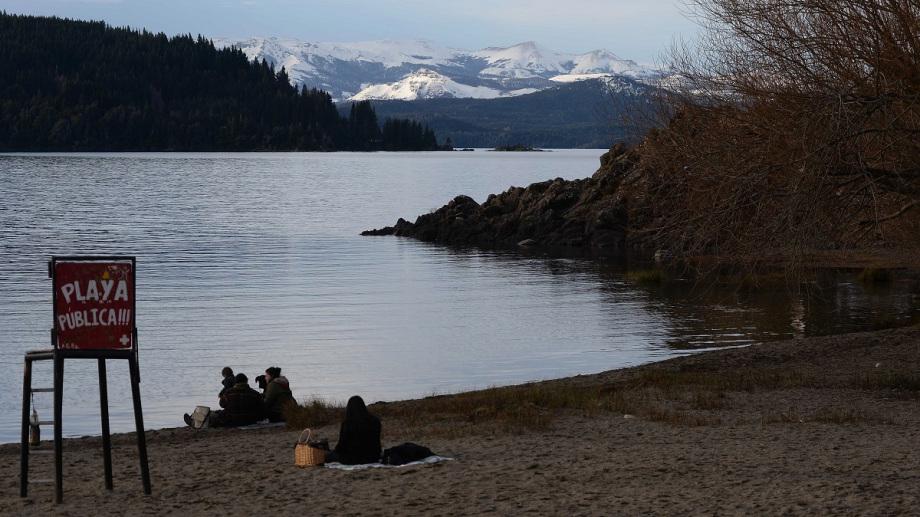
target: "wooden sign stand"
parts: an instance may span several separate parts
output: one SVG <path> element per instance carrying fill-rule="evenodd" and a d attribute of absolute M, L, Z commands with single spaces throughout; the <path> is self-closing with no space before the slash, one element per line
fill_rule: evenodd
<path fill-rule="evenodd" d="M 106 369 L 106 359 L 121 359 L 129 361 L 129 367 L 141 474 L 144 493 L 150 495 L 151 487 L 140 393 L 140 378 L 135 320 L 135 257 L 119 256 L 74 256 L 68 257 L 53 257 L 49 263 L 49 273 L 54 285 L 54 326 L 51 332 L 52 350 L 30 351 L 25 354 L 22 422 L 20 495 L 25 498 L 28 494 L 29 474 L 29 414 L 32 393 L 54 391 L 54 419 L 40 424 L 54 424 L 55 503 L 63 502 L 62 420 L 64 359 L 96 359 L 98 364 L 105 486 L 109 490 L 113 489 Z M 32 389 L 32 362 L 43 360 L 53 360 L 53 388 Z M 91 286 L 81 293 L 78 279 L 62 289 L 66 300 L 59 300 L 60 287 L 58 273 L 65 271 L 64 267 L 81 274 L 90 276 L 102 271 L 104 280 L 90 280 Z M 63 309 L 70 310 L 79 303 L 94 308 L 78 310 L 67 314 L 58 314 Z M 108 270 L 121 274 L 122 278 L 109 278 Z"/>

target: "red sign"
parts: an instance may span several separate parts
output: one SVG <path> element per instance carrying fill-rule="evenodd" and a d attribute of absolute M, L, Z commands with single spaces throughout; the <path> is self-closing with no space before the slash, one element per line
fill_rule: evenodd
<path fill-rule="evenodd" d="M 130 349 L 135 345 L 133 340 L 135 299 L 134 278 L 132 261 L 114 261 L 60 260 L 53 261 L 54 321 L 58 349 Z"/>

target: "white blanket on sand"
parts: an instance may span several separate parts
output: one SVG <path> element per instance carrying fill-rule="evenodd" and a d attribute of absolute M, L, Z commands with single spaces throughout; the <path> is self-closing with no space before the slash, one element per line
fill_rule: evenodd
<path fill-rule="evenodd" d="M 274 423 L 266 421 L 245 426 L 240 426 L 236 429 L 245 430 L 263 429 L 270 428 L 281 427 L 286 425 L 285 422 L 274 422 Z"/>
<path fill-rule="evenodd" d="M 452 458 L 433 455 L 421 460 L 396 466 L 379 463 L 348 465 L 336 462 L 323 464 L 327 468 L 350 471 L 367 469 L 372 468 L 399 468 L 420 465 L 432 464 L 440 462 L 454 460 Z"/>

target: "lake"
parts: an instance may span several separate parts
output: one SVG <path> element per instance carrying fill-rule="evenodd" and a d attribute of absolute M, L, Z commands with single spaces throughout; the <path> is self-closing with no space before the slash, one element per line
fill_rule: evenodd
<path fill-rule="evenodd" d="M 137 256 L 137 316 L 145 423 L 148 429 L 182 425 L 182 414 L 197 405 L 216 406 L 223 365 L 254 378 L 269 366 L 281 366 L 298 399 L 314 396 L 338 402 L 359 393 L 368 403 L 594 372 L 657 360 L 712 347 L 741 345 L 796 335 L 841 332 L 910 320 L 920 311 L 916 285 L 908 282 L 868 288 L 846 275 L 831 275 L 806 297 L 783 290 L 690 289 L 689 285 L 641 286 L 625 280 L 622 263 L 483 250 L 457 250 L 394 237 L 360 237 L 359 232 L 432 211 L 462 193 L 482 202 L 488 194 L 546 179 L 588 177 L 596 170 L 602 150 L 562 150 L 545 153 L 432 153 L 70 154 L 0 155 L 0 428 L 0 442 L 19 441 L 23 352 L 50 346 L 51 290 L 46 264 L 51 255 L 124 254 Z M 66 365 L 63 431 L 66 437 L 100 433 L 96 362 L 71 360 Z M 109 389 L 113 432 L 133 429 L 127 367 L 124 361 L 109 361 Z M 37 363 L 33 386 L 51 386 L 51 365 Z M 51 395 L 35 394 L 41 418 L 51 418 Z"/>

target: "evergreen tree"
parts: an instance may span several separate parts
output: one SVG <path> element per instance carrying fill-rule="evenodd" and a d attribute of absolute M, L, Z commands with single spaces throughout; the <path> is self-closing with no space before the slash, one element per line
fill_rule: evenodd
<path fill-rule="evenodd" d="M 352 143 L 352 147 L 357 150 L 374 150 L 380 148 L 381 140 L 381 131 L 378 123 L 376 114 L 370 102 L 365 100 L 357 103 L 352 103 L 348 120 L 349 134 Z"/>
<path fill-rule="evenodd" d="M 209 39 L 189 34 L 169 38 L 165 34 L 110 27 L 103 23 L 17 15 L 0 12 L 0 151 L 120 151 L 363 150 L 407 150 L 427 147 L 428 134 L 421 134 L 422 144 L 407 138 L 402 145 L 383 141 L 374 108 L 367 102 L 355 103 L 348 118 L 341 117 L 327 92 L 292 86 L 286 69 L 276 70 L 265 60 L 250 62 L 238 48 L 217 49 Z"/>
<path fill-rule="evenodd" d="M 437 141 L 434 132 L 426 126 L 422 125 L 418 122 L 405 119 L 387 119 L 384 123 L 382 131 L 383 149 L 392 151 L 399 150 L 425 151 L 438 149 Z"/>

